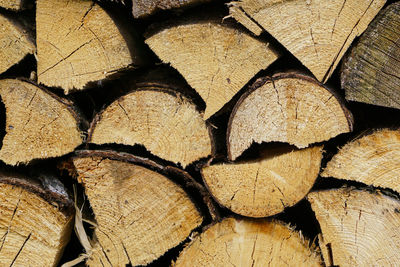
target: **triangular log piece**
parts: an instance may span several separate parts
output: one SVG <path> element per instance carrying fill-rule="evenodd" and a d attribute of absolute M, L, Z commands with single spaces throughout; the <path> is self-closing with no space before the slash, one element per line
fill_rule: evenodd
<path fill-rule="evenodd" d="M 19 11 L 33 6 L 32 0 L 0 0 L 0 7 L 3 8 L 15 11 Z"/>
<path fill-rule="evenodd" d="M 230 3 L 229 4 L 229 10 L 230 16 L 228 17 L 232 17 L 237 21 L 244 26 L 254 34 L 258 36 L 264 31 L 262 27 L 250 17 L 246 14 L 237 2 L 232 2 Z"/>
<path fill-rule="evenodd" d="M 356 45 L 351 50 L 345 58 L 341 74 L 341 83 L 346 95 L 346 99 L 376 105 L 396 108 L 400 109 L 400 1 L 390 5 L 379 13 L 379 14 L 369 26 Z"/>
<path fill-rule="evenodd" d="M 34 53 L 36 49 L 32 38 L 28 33 L 16 20 L 11 17 L 0 14 L 0 74 L 4 72 L 24 58 L 26 55 Z"/>
<path fill-rule="evenodd" d="M 36 180 L 18 175 L 2 173 L 0 175 L 0 262 L 2 266 L 56 266 L 62 255 L 64 248 L 69 241 L 73 224 L 73 203 L 66 192 L 62 184 L 53 177 L 41 177 L 41 180 Z"/>
<path fill-rule="evenodd" d="M 0 159 L 6 163 L 12 165 L 16 165 L 20 163 L 27 163 L 34 159 L 42 159 L 60 156 L 71 152 L 82 143 L 81 131 L 79 129 L 79 116 L 70 102 L 55 95 L 46 90 L 26 81 L 10 79 L 0 80 L 0 97 L 5 106 L 6 114 L 6 133 L 4 137 L 0 151 Z"/>
<path fill-rule="evenodd" d="M 327 266 L 400 266 L 400 201 L 396 199 L 374 192 L 361 191 L 350 188 L 343 188 L 309 193 L 308 198 L 319 222 L 322 234 L 320 236 L 319 242 L 325 262 Z"/>
<path fill-rule="evenodd" d="M 83 185 L 96 219 L 95 238 L 92 254 L 87 262 L 88 266 L 99 266 L 103 265 L 118 266 L 124 266 L 129 263 L 133 265 L 145 265 L 153 261 L 186 239 L 192 231 L 202 223 L 202 217 L 194 204 L 183 189 L 163 175 L 144 166 L 148 166 L 148 162 L 142 162 L 140 158 L 130 157 L 135 159 L 131 162 L 122 160 L 111 159 L 115 153 L 109 152 L 109 158 L 87 152 L 84 156 L 78 156 L 72 159 L 78 175 L 78 180 Z M 152 164 L 148 167 L 153 168 L 155 164 Z"/>
<path fill-rule="evenodd" d="M 204 118 L 207 119 L 222 108 L 253 76 L 261 70 L 266 68 L 277 59 L 277 54 L 270 48 L 268 43 L 259 40 L 242 31 L 213 20 L 194 22 L 167 27 L 149 37 L 146 42 L 150 47 L 160 58 L 164 62 L 169 63 L 182 74 L 191 87 L 197 91 L 206 103 Z"/>
<path fill-rule="evenodd" d="M 328 163 L 321 175 L 323 177 L 333 177 L 347 180 L 351 180 L 378 187 L 389 188 L 400 193 L 400 179 L 399 175 L 400 161 L 400 130 L 396 130 L 382 129 L 371 134 L 350 142 L 340 149 L 338 153 Z"/>
<path fill-rule="evenodd" d="M 209 128 L 194 104 L 188 99 L 179 93 L 162 85 L 152 84 L 153 85 L 143 86 L 136 90 L 118 99 L 95 117 L 90 127 L 88 141 L 92 143 L 99 144 L 115 143 L 119 144 L 130 145 L 141 144 L 153 154 L 163 159 L 181 164 L 185 167 L 192 162 L 210 155 L 212 151 L 212 147 Z"/>
<path fill-rule="evenodd" d="M 141 48 L 139 42 L 134 39 L 122 25 L 117 25 L 106 11 L 97 4 L 91 1 L 73 0 L 38 0 L 36 14 L 38 70 L 38 81 L 48 86 L 64 88 L 66 94 L 72 89 L 83 89 L 87 83 L 102 80 L 130 65 L 138 65 L 142 63 Z"/>
<path fill-rule="evenodd" d="M 253 217 L 265 217 L 277 214 L 283 211 L 285 207 L 292 206 L 305 197 L 313 185 L 318 176 L 322 155 L 322 147 L 315 147 L 299 150 L 286 147 L 284 148 L 278 148 L 266 151 L 263 156 L 255 161 L 229 164 L 218 164 L 203 168 L 202 173 L 203 178 L 210 192 L 219 203 L 236 213 L 246 216 Z"/>
<path fill-rule="evenodd" d="M 352 131 L 353 118 L 351 114 L 346 108 L 340 98 L 327 88 L 312 78 L 304 75 L 292 73 L 275 74 L 272 78 L 267 77 L 257 80 L 239 100 L 236 104 L 229 119 L 227 139 L 228 158 L 234 160 L 239 156 L 254 142 L 258 143 L 265 142 L 285 142 L 303 148 L 312 143 L 325 141 L 340 134 Z"/>
<path fill-rule="evenodd" d="M 245 0 L 231 3 L 236 6 L 245 14 L 241 15 L 251 18 L 273 36 L 295 56 L 316 76 L 319 81 L 325 81 L 329 78 L 353 40 L 363 32 L 385 3 L 385 0 L 332 0 L 328 1 L 322 0 Z M 232 14 L 235 19 L 238 15 Z M 238 21 L 243 22 L 240 18 Z M 244 22 L 244 26 L 248 25 Z"/>
<path fill-rule="evenodd" d="M 173 266 L 191 266 L 195 267 L 200 266 L 281 266 L 284 264 L 288 266 L 321 266 L 321 258 L 316 252 L 309 248 L 302 236 L 288 227 L 277 221 L 260 220 L 240 219 L 228 218 L 212 226 L 193 240 L 181 253 Z"/>
<path fill-rule="evenodd" d="M 209 2 L 212 0 L 132 0 L 132 13 L 135 18 L 141 18 L 146 17 L 155 13 L 158 11 L 163 10 L 175 9 L 193 6 L 202 3 Z"/>

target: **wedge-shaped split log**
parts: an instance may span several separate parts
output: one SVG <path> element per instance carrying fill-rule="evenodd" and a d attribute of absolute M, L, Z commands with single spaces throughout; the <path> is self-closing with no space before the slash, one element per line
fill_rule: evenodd
<path fill-rule="evenodd" d="M 207 119 L 222 108 L 253 76 L 261 70 L 266 68 L 277 59 L 277 54 L 270 48 L 268 43 L 256 39 L 244 32 L 213 20 L 179 24 L 162 29 L 148 38 L 146 42 L 162 61 L 168 63 L 180 72 L 192 88 L 196 90 L 206 103 L 204 118 Z"/>
<path fill-rule="evenodd" d="M 305 241 L 299 233 L 293 230 L 277 221 L 260 220 L 240 219 L 228 218 L 213 225 L 197 237 L 188 245 L 184 249 L 173 266 L 269 266 L 281 266 L 283 262 L 290 266 L 321 266 L 321 258 L 316 252 L 309 248 Z"/>
<path fill-rule="evenodd" d="M 153 170 L 158 168 L 154 162 L 125 154 L 106 151 L 80 151 L 73 160 L 78 176 L 78 180 L 83 185 L 96 219 L 95 237 L 92 254 L 87 262 L 87 266 L 124 266 L 129 263 L 133 265 L 145 265 L 153 261 L 186 239 L 192 231 L 202 223 L 202 217 L 194 204 L 182 188 L 163 175 Z"/>
<path fill-rule="evenodd" d="M 400 179 L 399 175 L 400 161 L 400 130 L 395 130 L 383 129 L 350 142 L 340 149 L 338 153 L 328 163 L 321 175 L 323 177 L 333 177 L 346 180 L 350 180 L 360 182 L 377 187 L 388 188 L 400 192 Z"/>
<path fill-rule="evenodd" d="M 312 78 L 304 75 L 289 73 L 275 75 L 271 78 L 267 77 L 257 80 L 239 100 L 236 104 L 229 120 L 227 135 L 227 146 L 229 159 L 234 160 L 244 152 L 254 142 L 258 143 L 265 142 L 285 142 L 303 148 L 313 143 L 325 141 L 340 134 L 352 131 L 353 119 L 351 114 L 346 108 L 340 98 L 327 88 Z"/>
<path fill-rule="evenodd" d="M 56 266 L 62 255 L 64 248 L 69 241 L 73 223 L 73 203 L 66 192 L 62 184 L 56 178 L 44 176 L 39 180 L 35 180 L 31 178 L 24 177 L 20 175 L 1 173 L 0 176 L 0 261 L 2 266 Z"/>
<path fill-rule="evenodd" d="M 14 11 L 18 11 L 33 7 L 33 2 L 35 1 L 29 0 L 0 0 L 0 7 L 3 8 Z"/>
<path fill-rule="evenodd" d="M 66 94 L 72 89 L 82 90 L 87 83 L 102 80 L 130 65 L 138 65 L 142 63 L 141 46 L 123 25 L 116 24 L 109 14 L 97 4 L 91 1 L 71 0 L 37 0 L 36 16 L 38 69 L 38 82 L 48 86 L 64 88 Z"/>
<path fill-rule="evenodd" d="M 4 137 L 0 151 L 0 159 L 6 163 L 12 165 L 16 165 L 22 163 L 27 163 L 34 159 L 42 159 L 60 156 L 71 152 L 82 143 L 81 132 L 79 128 L 80 118 L 72 103 L 53 94 L 46 90 L 26 81 L 10 79 L 0 80 L 0 94 L 1 100 L 4 104 L 6 112 L 6 133 Z"/>
<path fill-rule="evenodd" d="M 376 105 L 396 108 L 400 109 L 400 3 L 398 2 L 390 5 L 379 13 L 379 14 L 369 26 L 356 45 L 351 50 L 345 58 L 341 74 L 341 83 L 346 95 L 346 99 Z"/>
<path fill-rule="evenodd" d="M 286 147 L 284 148 L 278 148 L 265 151 L 263 156 L 255 161 L 213 165 L 202 169 L 202 175 L 205 182 L 211 193 L 220 204 L 241 215 L 252 217 L 267 217 L 283 211 L 285 207 L 292 206 L 305 197 L 313 185 L 318 176 L 322 155 L 322 147 L 313 147 L 300 150 Z"/>
<path fill-rule="evenodd" d="M 274 37 L 305 65 L 315 76 L 320 81 L 325 81 L 329 78 L 344 54 L 354 39 L 362 33 L 386 2 L 385 0 L 334 0 L 330 1 L 320 0 L 307 1 L 303 0 L 244 0 L 231 2 L 231 15 L 255 33 L 261 32 L 254 25 L 259 25 Z M 238 14 L 241 10 L 242 14 Z"/>
<path fill-rule="evenodd" d="M 0 74 L 4 72 L 12 66 L 16 64 L 22 60 L 26 55 L 34 53 L 36 49 L 32 38 L 29 33 L 25 30 L 21 24 L 11 17 L 0 14 Z"/>
<path fill-rule="evenodd" d="M 90 129 L 88 141 L 97 144 L 106 144 L 113 143 L 129 145 L 141 144 L 153 154 L 163 159 L 181 164 L 185 167 L 192 162 L 210 155 L 212 151 L 212 144 L 210 136 L 209 128 L 194 104 L 187 98 L 178 92 L 166 87 L 162 85 L 152 84 L 153 85 L 143 86 L 136 90 L 118 99 L 95 117 Z"/>
<path fill-rule="evenodd" d="M 322 234 L 320 235 L 319 242 L 325 262 L 327 266 L 400 266 L 400 259 L 398 256 L 400 252 L 400 201 L 396 199 L 374 192 L 370 192 L 348 188 L 343 188 L 316 192 L 308 194 L 308 198 L 319 222 Z"/>

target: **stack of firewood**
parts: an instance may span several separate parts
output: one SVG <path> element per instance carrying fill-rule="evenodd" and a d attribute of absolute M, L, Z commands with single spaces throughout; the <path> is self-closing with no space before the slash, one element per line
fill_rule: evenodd
<path fill-rule="evenodd" d="M 122 1 L 60 0 L 0 0 L 0 266 L 73 266 L 77 264 L 92 266 L 287 266 L 400 266 L 400 2 L 380 0 L 244 0 L 229 2 L 197 0 L 128 0 Z"/>

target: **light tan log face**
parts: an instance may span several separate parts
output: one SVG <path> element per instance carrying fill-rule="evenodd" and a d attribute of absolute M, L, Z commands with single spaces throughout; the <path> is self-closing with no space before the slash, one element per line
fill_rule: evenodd
<path fill-rule="evenodd" d="M 6 132 L 0 152 L 0 159 L 6 163 L 12 165 L 16 165 L 22 163 L 27 163 L 34 159 L 48 158 L 60 156 L 69 153 L 82 143 L 81 133 L 78 126 L 77 115 L 68 104 L 62 102 L 63 100 L 28 82 L 18 80 L 6 79 L 0 81 L 0 91 L 1 101 L 4 103 L 6 111 Z"/>
<path fill-rule="evenodd" d="M 35 191 L 33 186 L 27 183 L 28 188 L 23 187 L 3 181 L 3 176 L 0 179 L 0 261 L 2 266 L 56 266 L 62 255 L 63 250 L 69 240 L 72 228 L 73 218 L 72 212 L 66 213 L 62 212 L 57 206 L 56 201 L 51 203 L 44 199 Z"/>
<path fill-rule="evenodd" d="M 400 252 L 400 202 L 396 199 L 377 193 L 373 193 L 359 190 L 344 188 L 317 192 L 309 194 L 308 198 L 319 222 L 322 233 L 322 237 L 319 241 L 326 264 L 338 266 L 400 266 L 400 259 L 398 256 Z M 329 255 L 333 255 L 331 260 Z"/>
<path fill-rule="evenodd" d="M 115 143 L 129 145 L 141 144 L 153 154 L 166 160 L 182 164 L 184 167 L 194 161 L 209 156 L 212 151 L 211 141 L 208 127 L 194 104 L 190 102 L 187 98 L 175 92 L 159 87 L 147 87 L 147 88 L 135 91 L 124 96 L 115 101 L 96 117 L 92 125 L 90 132 L 89 142 L 97 144 Z"/>
<path fill-rule="evenodd" d="M 333 177 L 347 180 L 351 180 L 378 187 L 389 188 L 400 193 L 400 179 L 398 171 L 400 167 L 400 130 L 395 130 L 383 129 L 353 141 L 343 146 L 327 165 L 321 175 L 323 177 Z"/>
<path fill-rule="evenodd" d="M 131 64 L 139 64 L 141 58 L 136 50 L 137 44 L 129 34 L 125 34 L 123 29 L 118 27 L 108 14 L 98 5 L 91 1 L 69 0 L 38 0 L 36 17 L 38 62 L 38 81 L 48 86 L 61 87 L 68 93 L 72 89 L 83 89 L 87 83 L 104 79 L 121 69 Z"/>
<path fill-rule="evenodd" d="M 132 0 L 132 13 L 135 18 L 140 18 L 148 16 L 153 14 L 160 10 L 166 10 L 186 7 L 202 3 L 212 1 L 210 0 Z"/>
<path fill-rule="evenodd" d="M 341 74 L 341 85 L 346 94 L 346 99 L 371 104 L 395 108 L 400 109 L 400 14 L 400 3 L 397 2 L 390 5 L 380 12 L 361 37 L 359 41 L 355 44 L 345 58 Z"/>
<path fill-rule="evenodd" d="M 314 0 L 310 1 L 300 0 L 245 0 L 238 2 L 230 3 L 241 8 L 244 16 L 248 16 L 257 22 L 262 28 L 273 36 L 295 56 L 316 76 L 319 81 L 326 81 L 335 69 L 340 60 L 354 39 L 362 33 L 385 3 L 385 0 L 333 0 L 329 1 L 321 0 Z M 244 21 L 239 17 L 238 22 Z M 234 19 L 239 16 L 233 14 Z M 244 26 L 248 25 L 244 22 Z"/>
<path fill-rule="evenodd" d="M 188 237 L 193 229 L 199 226 L 202 222 L 202 217 L 186 193 L 177 185 L 164 176 L 147 168 L 130 163 L 98 157 L 74 158 L 74 164 L 77 170 L 80 181 L 83 185 L 97 222 L 97 226 L 95 230 L 96 242 L 93 249 L 93 253 L 87 262 L 88 266 L 100 266 L 101 262 L 115 266 L 123 266 L 130 263 L 134 266 L 148 264 L 162 255 L 168 250 L 176 246 Z"/>
<path fill-rule="evenodd" d="M 280 266 L 284 264 L 291 266 L 321 266 L 321 260 L 319 255 L 306 246 L 304 241 L 299 234 L 278 222 L 273 221 L 226 218 L 221 222 L 212 226 L 193 240 L 181 253 L 174 266 L 250 266 Z"/>
<path fill-rule="evenodd" d="M 0 7 L 13 10 L 20 10 L 23 5 L 24 0 L 0 0 Z"/>
<path fill-rule="evenodd" d="M 227 138 L 228 158 L 234 160 L 239 156 L 254 142 L 258 143 L 267 142 L 285 142 L 303 148 L 310 144 L 327 140 L 340 134 L 352 131 L 353 118 L 351 114 L 344 106 L 340 99 L 313 79 L 303 75 L 295 74 L 278 74 L 269 79 L 262 79 L 256 82 L 239 100 L 236 104 L 229 120 Z"/>
<path fill-rule="evenodd" d="M 0 15 L 0 74 L 4 72 L 12 66 L 16 64 L 21 60 L 28 54 L 33 54 L 35 50 L 35 46 L 30 35 L 19 25 L 11 17 L 7 17 L 1 14 Z"/>
<path fill-rule="evenodd" d="M 283 211 L 285 207 L 292 206 L 305 197 L 313 185 L 318 176 L 322 155 L 322 147 L 314 147 L 300 150 L 287 151 L 283 150 L 273 151 L 267 151 L 263 157 L 256 161 L 230 164 L 221 164 L 205 167 L 202 171 L 203 178 L 211 193 L 220 204 L 241 215 L 252 217 L 267 217 Z"/>
<path fill-rule="evenodd" d="M 206 107 L 204 118 L 207 119 L 222 108 L 257 72 L 268 67 L 271 63 L 277 59 L 277 54 L 269 46 L 269 44 L 254 38 L 243 32 L 236 29 L 213 22 L 199 22 L 197 23 L 184 24 L 167 28 L 155 34 L 147 39 L 146 42 L 150 47 L 160 58 L 164 62 L 169 63 L 182 74 L 191 87 L 197 91 L 206 103 Z"/>

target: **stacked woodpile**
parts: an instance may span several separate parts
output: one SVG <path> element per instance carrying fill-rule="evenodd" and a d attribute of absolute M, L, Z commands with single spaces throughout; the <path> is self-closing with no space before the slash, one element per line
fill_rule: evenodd
<path fill-rule="evenodd" d="M 207 0 L 127 0 L 123 1 L 61 0 L 0 0 L 0 266 L 326 266 L 400 266 L 400 2 L 380 0 L 246 0 L 226 2 Z"/>

